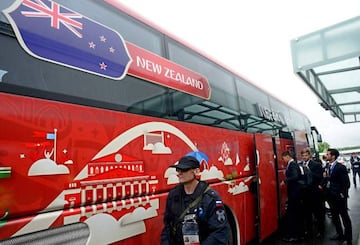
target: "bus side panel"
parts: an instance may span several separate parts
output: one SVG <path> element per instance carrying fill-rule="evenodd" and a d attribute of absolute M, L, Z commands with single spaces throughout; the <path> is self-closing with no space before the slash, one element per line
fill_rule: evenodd
<path fill-rule="evenodd" d="M 278 208 L 277 192 L 276 173 L 274 157 L 273 144 L 272 137 L 269 135 L 259 134 L 255 134 L 255 139 L 257 156 L 258 158 L 257 163 L 258 184 L 259 211 L 260 225 L 259 229 L 260 235 L 259 239 L 262 241 L 267 237 L 276 231 L 278 227 L 278 223 L 277 206 Z"/>
<path fill-rule="evenodd" d="M 238 229 L 239 233 L 237 238 L 240 244 L 245 244 L 253 240 L 256 236 L 256 232 L 255 228 L 257 210 L 256 207 L 256 195 L 255 195 L 249 191 L 251 183 L 255 180 L 255 176 L 238 179 L 225 183 L 217 183 L 211 186 L 220 193 L 223 193 L 221 196 L 223 201 L 225 205 L 229 207 L 232 213 L 235 217 L 238 227 L 232 227 L 236 230 Z"/>
<path fill-rule="evenodd" d="M 128 245 L 149 244 L 150 239 L 155 244 L 159 244 L 160 234 L 163 227 L 162 225 L 163 211 L 153 212 L 151 206 L 157 205 L 159 209 L 159 203 L 165 204 L 167 195 L 163 194 L 153 196 L 147 199 L 132 199 L 109 202 L 99 205 L 92 205 L 79 208 L 70 209 L 66 209 L 59 212 L 57 211 L 23 217 L 15 220 L 9 220 L 6 225 L 7 229 L 14 230 L 27 225 L 30 223 L 39 228 L 53 219 L 52 228 L 75 223 L 80 221 L 86 224 L 90 234 L 87 238 L 83 239 L 88 241 L 87 245 L 112 244 L 124 244 Z M 66 241 L 71 245 L 71 238 L 67 237 L 67 233 L 58 236 L 57 242 Z M 152 218 L 146 218 L 146 216 L 152 216 Z M 38 240 L 42 236 L 36 236 Z M 162 211 L 165 207 L 160 207 Z M 137 222 L 140 220 L 144 222 Z M 53 243 L 54 239 L 50 241 Z"/>
<path fill-rule="evenodd" d="M 255 144 L 253 134 L 239 132 L 237 140 L 240 150 L 240 161 L 236 165 L 241 167 L 243 172 L 250 171 L 251 175 L 237 181 L 232 184 L 234 186 L 227 192 L 233 194 L 225 196 L 228 198 L 227 202 L 232 203 L 231 207 L 235 213 L 240 231 L 240 239 L 239 237 L 240 244 L 245 244 L 255 239 L 258 231 L 254 228 L 256 225 L 258 213 L 257 206 L 257 195 L 255 190 L 256 186 L 256 169 Z"/>
<path fill-rule="evenodd" d="M 250 134 L 215 128 L 88 107 L 0 93 L 1 106 L 0 111 L 0 141 L 1 145 L 0 158 L 1 167 L 8 173 L 1 175 L 0 204 L 1 219 L 0 240 L 71 223 L 84 222 L 89 225 L 92 240 L 102 236 L 92 224 L 102 224 L 106 219 L 109 233 L 104 237 L 114 239 L 104 243 L 118 242 L 142 234 L 147 238 L 159 239 L 159 232 L 154 232 L 155 238 L 148 231 L 152 225 L 162 226 L 162 215 L 165 201 L 156 197 L 160 193 L 164 193 L 177 184 L 178 179 L 174 168 L 169 168 L 183 155 L 200 150 L 208 156 L 201 158 L 201 179 L 214 183 L 225 180 L 219 194 L 230 204 L 225 203 L 235 214 L 240 227 L 241 241 L 248 241 L 254 237 L 254 194 L 250 194 L 250 186 L 255 175 L 254 144 Z M 123 239 L 116 231 L 119 221 L 132 231 Z M 109 212 L 115 207 L 121 210 Z M 76 216 L 73 210 L 80 210 Z M 143 228 L 138 231 L 136 225 Z"/>

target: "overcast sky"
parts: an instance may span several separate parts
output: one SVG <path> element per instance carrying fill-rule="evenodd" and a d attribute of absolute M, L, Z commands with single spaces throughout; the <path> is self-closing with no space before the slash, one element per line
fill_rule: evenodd
<path fill-rule="evenodd" d="M 342 125 L 339 119 L 333 117 L 319 105 L 317 97 L 293 71 L 290 44 L 290 40 L 352 18 L 359 15 L 360 1 L 356 0 L 330 1 L 326 0 L 305 0 L 301 1 L 281 0 L 268 1 L 264 0 L 226 0 L 220 1 L 200 0 L 118 0 L 122 3 L 168 32 L 224 64 L 237 72 L 247 79 L 296 109 L 306 114 L 323 136 L 323 140 L 329 143 L 331 147 L 360 146 L 360 123 Z"/>

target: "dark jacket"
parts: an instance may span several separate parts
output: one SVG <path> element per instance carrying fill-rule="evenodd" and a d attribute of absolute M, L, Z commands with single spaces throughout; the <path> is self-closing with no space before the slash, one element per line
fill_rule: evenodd
<path fill-rule="evenodd" d="M 350 187 L 350 182 L 347 170 L 345 166 L 340 163 L 336 162 L 335 161 L 335 165 L 330 171 L 330 175 L 328 179 L 330 183 L 329 188 L 329 194 L 334 197 L 339 197 L 341 198 L 348 197 L 348 190 Z"/>
<path fill-rule="evenodd" d="M 199 226 L 200 245 L 216 245 L 227 244 L 228 236 L 228 223 L 225 212 L 224 206 L 217 192 L 211 189 L 204 193 L 204 191 L 208 185 L 205 181 L 200 181 L 192 195 L 186 195 L 183 185 L 179 185 L 169 192 L 166 204 L 166 208 L 164 218 L 164 227 L 161 236 L 161 245 L 171 245 L 184 244 L 182 232 L 182 220 L 179 220 L 179 217 L 189 204 L 193 202 L 199 195 L 202 195 L 202 199 L 198 205 L 188 211 L 188 213 L 194 213 L 197 215 L 197 219 Z"/>
<path fill-rule="evenodd" d="M 351 156 L 350 161 L 352 169 L 355 172 L 360 172 L 360 159 L 357 155 L 356 157 Z"/>
<path fill-rule="evenodd" d="M 319 191 L 319 190 L 318 186 L 323 184 L 323 175 L 324 169 L 322 168 L 322 164 L 313 160 L 309 160 L 308 165 L 307 165 L 309 168 L 311 172 L 312 178 L 312 189 L 315 191 Z"/>
<path fill-rule="evenodd" d="M 289 199 L 290 198 L 294 197 L 298 197 L 301 193 L 299 181 L 301 180 L 301 171 L 299 167 L 299 164 L 294 160 L 292 160 L 288 163 L 285 174 L 286 176 L 285 182 L 287 186 L 287 191 Z"/>

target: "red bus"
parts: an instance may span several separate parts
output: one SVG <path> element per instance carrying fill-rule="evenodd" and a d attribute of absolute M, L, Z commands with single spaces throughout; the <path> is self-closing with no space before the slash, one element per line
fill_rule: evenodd
<path fill-rule="evenodd" d="M 185 154 L 195 154 L 201 161 L 201 179 L 207 181 L 221 194 L 231 226 L 229 244 L 244 244 L 265 239 L 277 230 L 285 211 L 286 187 L 280 184 L 284 178 L 285 164 L 279 158 L 281 151 L 290 150 L 297 154 L 304 147 L 316 148 L 316 129 L 312 127 L 307 117 L 249 82 L 239 75 L 145 20 L 114 1 L 82 0 L 73 1 L 59 0 L 2 0 L 0 20 L 0 125 L 0 244 L 40 243 L 99 244 L 141 244 L 158 243 L 167 193 L 178 183 L 175 170 L 169 167 Z"/>

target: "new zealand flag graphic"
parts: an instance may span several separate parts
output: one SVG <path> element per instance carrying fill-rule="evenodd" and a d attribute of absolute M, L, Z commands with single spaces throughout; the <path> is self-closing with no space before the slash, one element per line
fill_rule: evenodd
<path fill-rule="evenodd" d="M 126 74 L 131 62 L 131 58 L 129 54 L 124 41 L 120 34 L 109 28 L 64 7 L 53 1 L 45 0 L 18 0 L 14 4 L 4 11 L 16 34 L 18 40 L 21 45 L 29 54 L 38 58 L 84 71 L 113 79 L 122 79 Z"/>

